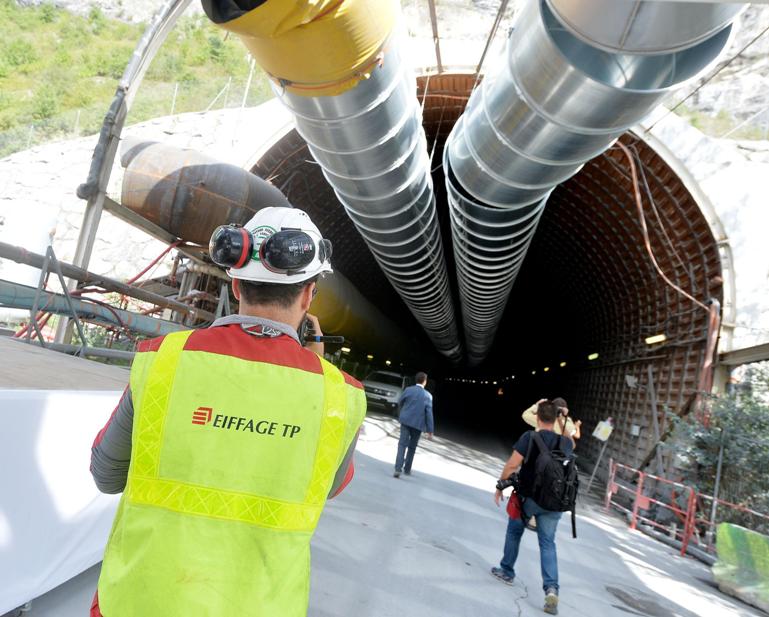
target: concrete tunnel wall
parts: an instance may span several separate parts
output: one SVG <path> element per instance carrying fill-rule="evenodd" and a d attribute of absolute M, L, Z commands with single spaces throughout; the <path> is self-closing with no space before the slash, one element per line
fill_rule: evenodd
<path fill-rule="evenodd" d="M 655 390 L 659 431 L 667 429 L 666 410 L 676 413 L 685 407 L 694 393 L 704 357 L 708 314 L 661 281 L 644 247 L 627 161 L 617 147 L 594 159 L 552 194 L 510 299 L 491 356 L 472 372 L 451 368 L 436 355 L 423 362 L 440 380 L 435 406 L 445 399 L 447 411 L 469 427 L 480 422 L 516 435 L 522 428 L 517 421 L 521 411 L 539 397 L 565 396 L 575 417 L 583 419 L 582 457 L 596 458 L 600 444 L 589 436 L 598 421 L 612 415 L 616 428 L 606 454 L 629 464 L 639 464 L 654 441 L 652 403 L 647 383 L 650 366 Z M 298 134 L 289 129 L 268 146 L 252 170 L 283 190 L 295 206 L 305 209 L 335 244 L 335 267 L 411 336 L 430 348 L 421 329 L 384 278 Z M 642 140 L 629 132 L 621 140 L 634 151 L 643 173 L 641 183 L 652 248 L 661 268 L 676 284 L 701 301 L 713 298 L 723 303 L 723 279 L 718 247 L 707 221 L 691 194 L 670 167 Z M 449 271 L 454 272 L 441 161 L 443 143 L 463 109 L 475 80 L 473 75 L 456 73 L 419 77 L 417 94 L 424 103 L 423 123 L 433 162 L 433 176 Z M 643 339 L 663 332 L 666 342 L 649 347 Z M 456 378 L 481 378 L 490 384 L 468 386 Z M 586 359 L 593 352 L 600 354 L 595 361 Z M 649 202 L 644 177 L 655 205 Z M 352 350 L 363 355 L 377 350 Z"/>

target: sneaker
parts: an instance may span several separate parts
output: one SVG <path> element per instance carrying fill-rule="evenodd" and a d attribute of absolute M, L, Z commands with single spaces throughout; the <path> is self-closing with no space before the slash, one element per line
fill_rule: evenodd
<path fill-rule="evenodd" d="M 503 582 L 509 585 L 513 585 L 514 581 L 514 577 L 510 576 L 501 569 L 503 568 L 495 567 L 491 567 L 491 574 L 498 579 Z"/>
<path fill-rule="evenodd" d="M 526 520 L 525 525 L 526 528 L 533 531 L 537 531 L 537 525 L 536 518 L 537 517 L 533 516 Z"/>
<path fill-rule="evenodd" d="M 549 588 L 546 592 L 545 599 L 544 612 L 549 614 L 556 615 L 558 614 L 558 604 L 559 600 L 558 593 L 557 589 L 553 588 Z"/>
<path fill-rule="evenodd" d="M 395 472 L 394 470 L 393 477 L 395 478 L 399 478 L 401 474 L 401 472 L 396 470 Z"/>
<path fill-rule="evenodd" d="M 410 471 L 404 471 L 404 474 L 407 476 L 411 476 L 412 474 L 413 473 L 409 470 Z"/>

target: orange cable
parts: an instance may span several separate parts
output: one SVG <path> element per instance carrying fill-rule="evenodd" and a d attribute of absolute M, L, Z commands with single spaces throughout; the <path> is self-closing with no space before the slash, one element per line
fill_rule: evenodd
<path fill-rule="evenodd" d="M 668 285 L 700 307 L 709 312 L 710 308 L 705 304 L 695 298 L 671 281 L 662 270 L 655 257 L 652 249 L 648 230 L 644 213 L 641 195 L 638 180 L 638 174 L 634 159 L 630 151 L 625 145 L 618 141 L 617 145 L 621 148 L 628 160 L 630 165 L 632 177 L 632 182 L 642 230 L 646 249 L 655 268 L 661 277 Z"/>

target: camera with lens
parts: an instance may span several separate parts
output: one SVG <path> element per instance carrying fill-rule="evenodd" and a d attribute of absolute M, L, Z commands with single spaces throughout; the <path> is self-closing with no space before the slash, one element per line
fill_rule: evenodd
<path fill-rule="evenodd" d="M 513 473 L 507 478 L 498 480 L 496 484 L 496 489 L 502 491 L 508 487 L 512 487 L 514 492 L 518 492 L 519 488 L 519 477 L 518 473 Z"/>
<path fill-rule="evenodd" d="M 299 338 L 302 343 L 314 341 L 315 332 L 313 322 L 309 318 L 305 318 L 302 323 L 299 329 L 298 334 Z"/>

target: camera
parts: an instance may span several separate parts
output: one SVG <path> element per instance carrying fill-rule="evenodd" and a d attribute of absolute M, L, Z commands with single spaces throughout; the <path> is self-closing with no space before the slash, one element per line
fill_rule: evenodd
<path fill-rule="evenodd" d="M 509 487 L 513 487 L 513 492 L 518 492 L 519 486 L 519 478 L 518 473 L 513 473 L 506 479 L 502 479 L 497 481 L 496 486 L 497 490 L 501 491 Z"/>
<path fill-rule="evenodd" d="M 315 333 L 313 321 L 308 318 L 305 318 L 302 323 L 299 329 L 298 334 L 299 338 L 302 343 L 313 341 Z"/>

